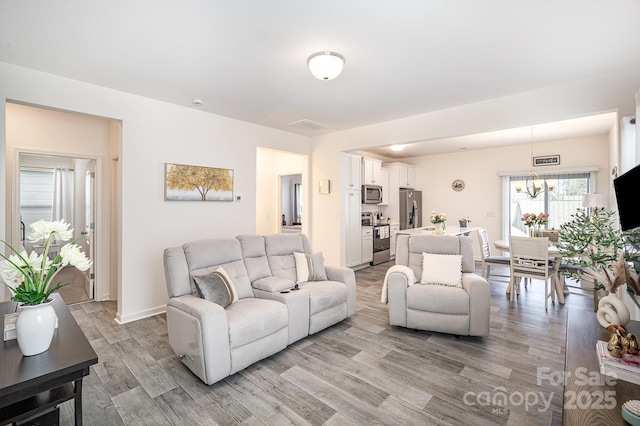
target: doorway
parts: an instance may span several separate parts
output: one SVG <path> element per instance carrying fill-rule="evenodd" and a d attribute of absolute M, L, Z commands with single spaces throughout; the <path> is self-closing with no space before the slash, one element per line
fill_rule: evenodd
<path fill-rule="evenodd" d="M 281 201 L 280 206 L 281 228 L 281 233 L 298 233 L 302 232 L 303 216 L 303 209 L 302 196 L 303 192 L 302 183 L 302 174 L 293 174 L 280 176 L 280 183 L 281 187 L 280 196 Z"/>
<path fill-rule="evenodd" d="M 94 254 L 95 240 L 95 175 L 96 159 L 78 158 L 56 155 L 52 155 L 21 152 L 19 156 L 18 191 L 20 223 L 20 244 L 30 253 L 33 249 L 33 242 L 28 239 L 30 225 L 38 220 L 55 221 L 61 220 L 71 225 L 74 238 L 84 237 L 76 243 L 80 248 L 94 263 L 89 270 L 82 272 L 73 267 L 64 268 L 56 277 L 59 282 L 67 284 L 58 291 L 66 304 L 72 304 L 94 300 L 95 278 L 95 258 Z M 65 242 L 55 243 L 50 248 L 50 257 L 54 257 Z"/>

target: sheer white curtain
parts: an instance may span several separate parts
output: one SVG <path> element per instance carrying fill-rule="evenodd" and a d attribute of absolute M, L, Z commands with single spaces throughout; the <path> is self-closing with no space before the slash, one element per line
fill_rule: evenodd
<path fill-rule="evenodd" d="M 69 169 L 60 168 L 56 168 L 54 174 L 53 204 L 52 215 L 52 220 L 63 220 L 72 226 L 69 227 L 74 228 L 74 171 Z"/>

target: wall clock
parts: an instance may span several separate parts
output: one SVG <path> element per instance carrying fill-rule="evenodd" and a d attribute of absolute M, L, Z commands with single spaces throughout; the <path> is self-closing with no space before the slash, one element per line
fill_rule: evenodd
<path fill-rule="evenodd" d="M 457 179 L 452 182 L 452 189 L 455 191 L 462 191 L 465 187 L 465 182 L 459 179 Z"/>

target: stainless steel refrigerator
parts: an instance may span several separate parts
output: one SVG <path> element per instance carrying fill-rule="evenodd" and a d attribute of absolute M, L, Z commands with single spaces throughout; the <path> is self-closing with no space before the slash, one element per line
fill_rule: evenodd
<path fill-rule="evenodd" d="M 400 229 L 418 228 L 422 226 L 422 202 L 421 191 L 418 191 L 410 189 L 400 189 L 399 200 Z"/>

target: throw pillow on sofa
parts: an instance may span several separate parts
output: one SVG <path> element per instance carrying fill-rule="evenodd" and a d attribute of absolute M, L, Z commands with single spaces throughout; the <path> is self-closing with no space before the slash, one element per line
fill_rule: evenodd
<path fill-rule="evenodd" d="M 422 253 L 422 272 L 420 282 L 422 284 L 430 284 L 457 287 L 462 287 L 462 255 L 452 255 L 442 254 Z"/>
<path fill-rule="evenodd" d="M 321 252 L 315 253 L 311 255 L 303 253 L 294 252 L 294 256 L 296 267 L 296 283 L 298 284 L 310 281 L 326 281 L 327 277 L 325 269 L 323 256 Z"/>
<path fill-rule="evenodd" d="M 205 275 L 195 276 L 193 278 L 200 297 L 213 302 L 225 308 L 238 300 L 236 289 L 230 277 L 222 267 L 218 267 L 215 271 Z"/>

